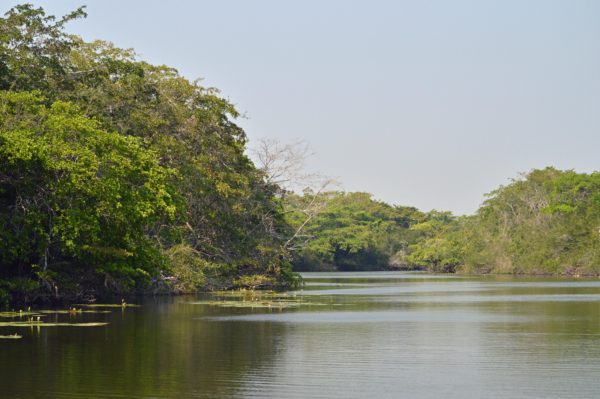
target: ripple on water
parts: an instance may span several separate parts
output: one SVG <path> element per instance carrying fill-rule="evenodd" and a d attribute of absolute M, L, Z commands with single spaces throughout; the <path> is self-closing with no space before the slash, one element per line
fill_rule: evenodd
<path fill-rule="evenodd" d="M 217 322 L 263 322 L 286 323 L 402 323 L 406 322 L 435 323 L 501 323 L 534 322 L 536 317 L 483 312 L 478 312 L 459 310 L 419 310 L 397 311 L 338 311 L 286 312 L 260 313 L 220 316 L 201 317 L 197 320 Z"/>

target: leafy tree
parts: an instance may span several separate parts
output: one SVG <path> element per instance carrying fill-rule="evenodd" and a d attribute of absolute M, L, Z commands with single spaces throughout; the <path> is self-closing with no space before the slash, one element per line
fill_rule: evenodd
<path fill-rule="evenodd" d="M 411 230 L 418 233 L 418 237 L 410 247 L 405 259 L 407 263 L 418 267 L 424 268 L 434 272 L 454 272 L 458 266 L 462 263 L 462 254 L 465 242 L 461 238 L 462 229 L 466 222 L 465 218 L 459 219 L 455 217 L 449 212 L 430 211 L 423 222 L 411 226 Z"/>
<path fill-rule="evenodd" d="M 35 278 L 58 295 L 60 272 L 66 275 L 65 262 L 109 284 L 121 287 L 133 284 L 138 278 L 148 276 L 161 266 L 161 258 L 146 229 L 159 222 L 171 220 L 176 216 L 175 192 L 169 181 L 175 172 L 159 165 L 154 152 L 143 147 L 140 140 L 104 131 L 98 122 L 88 118 L 74 104 L 58 101 L 47 107 L 43 96 L 34 92 L 0 92 L 0 227 L 0 263 L 4 277 Z"/>
<path fill-rule="evenodd" d="M 317 217 L 309 222 L 305 227 L 306 244 L 300 251 L 295 262 L 297 267 L 303 269 L 325 268 L 332 267 L 344 270 L 367 269 L 381 269 L 391 267 L 391 257 L 407 246 L 411 235 L 407 228 L 422 218 L 423 214 L 414 208 L 404 207 L 394 207 L 372 199 L 372 195 L 367 193 L 349 193 L 329 192 L 318 195 L 329 197 L 324 208 Z M 304 222 L 304 215 L 297 210 L 305 208 L 301 205 L 287 216 L 292 227 Z M 287 200 L 300 204 L 313 201 L 313 194 L 307 193 L 303 197 L 292 196 Z"/>
<path fill-rule="evenodd" d="M 9 95 L 26 92 L 35 97 L 38 109 L 70 108 L 81 118 L 87 118 L 98 131 L 108 132 L 148 153 L 159 170 L 168 171 L 162 178 L 171 196 L 169 219 L 137 220 L 122 218 L 102 222 L 107 231 L 120 228 L 117 223 L 126 221 L 143 233 L 147 256 L 163 263 L 148 275 L 163 290 L 175 275 L 192 277 L 193 283 L 177 281 L 171 286 L 177 290 L 204 284 L 220 288 L 236 286 L 250 280 L 249 276 L 260 275 L 261 285 L 277 286 L 297 283 L 297 277 L 291 272 L 288 254 L 283 244 L 283 232 L 287 229 L 275 187 L 245 154 L 247 136 L 233 121 L 239 116 L 233 105 L 221 97 L 217 89 L 202 87 L 198 81 L 188 81 L 172 68 L 154 65 L 138 60 L 134 51 L 121 49 L 105 41 L 86 42 L 65 32 L 65 24 L 71 20 L 86 16 L 82 8 L 58 20 L 30 4 L 13 7 L 0 21 L 0 86 Z M 189 274 L 172 257 L 183 249 L 188 259 Z M 53 235 L 53 242 L 69 243 L 72 238 Z M 95 213 L 96 202 L 87 202 L 88 212 Z M 111 276 L 127 270 L 115 264 Z M 97 241 L 108 240 L 104 246 L 112 248 L 111 238 L 102 236 Z M 73 194 L 62 181 L 65 199 Z M 120 182 L 120 177 L 115 177 L 117 187 L 128 187 Z M 62 261 L 55 257 L 46 257 L 49 263 Z M 136 208 L 126 210 L 134 219 Z M 127 163 L 126 159 L 115 160 L 115 169 L 120 162 Z M 215 278 L 195 278 L 200 275 L 211 275 Z M 74 265 L 66 261 L 65 270 Z M 24 168 L 36 166 L 28 163 Z M 40 263 L 37 259 L 26 261 Z"/>
<path fill-rule="evenodd" d="M 452 269 L 469 273 L 554 274 L 585 275 L 600 275 L 600 174 L 596 172 L 590 174 L 562 171 L 549 167 L 541 170 L 534 170 L 489 194 L 488 198 L 475 215 L 438 229 L 424 240 L 416 243 L 411 249 L 410 259 L 425 265 L 432 270 L 440 270 L 440 265 L 452 265 Z"/>

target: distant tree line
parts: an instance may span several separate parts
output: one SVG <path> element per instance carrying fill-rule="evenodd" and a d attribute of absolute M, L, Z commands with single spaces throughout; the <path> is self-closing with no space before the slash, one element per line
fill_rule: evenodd
<path fill-rule="evenodd" d="M 418 232 L 410 227 L 426 220 L 427 215 L 413 207 L 396 207 L 373 199 L 371 194 L 359 192 L 350 193 L 338 192 L 326 192 L 321 194 L 305 193 L 301 195 L 291 195 L 286 198 L 290 210 L 285 216 L 292 227 L 298 225 L 306 219 L 302 210 L 307 208 L 309 203 L 317 201 L 322 207 L 316 216 L 306 224 L 299 239 L 298 247 L 295 252 L 294 265 L 297 270 L 378 270 L 401 267 L 407 268 L 412 266 L 406 263 L 401 255 L 407 252 L 409 245 L 417 241 Z"/>
<path fill-rule="evenodd" d="M 562 171 L 550 167 L 540 170 L 534 170 L 488 194 L 488 198 L 473 216 L 456 218 L 429 233 L 426 238 L 413 247 L 409 259 L 416 264 L 435 270 L 481 273 L 542 274 L 565 275 L 600 275 L 600 172 L 578 173 L 570 170 Z"/>
<path fill-rule="evenodd" d="M 541 170 L 534 170 L 489 194 L 487 199 L 474 215 L 457 217 L 448 212 L 432 211 L 424 214 L 414 208 L 393 206 L 374 200 L 367 193 L 324 193 L 331 198 L 320 214 L 307 225 L 304 234 L 310 239 L 297 255 L 293 263 L 298 270 L 356 270 L 423 269 L 434 272 L 490 273 L 568 275 L 600 275 L 600 172 L 590 174 L 559 170 L 549 167 Z M 289 198 L 294 203 L 309 201 L 310 195 Z M 300 223 L 292 212 L 287 217 L 292 225 Z"/>

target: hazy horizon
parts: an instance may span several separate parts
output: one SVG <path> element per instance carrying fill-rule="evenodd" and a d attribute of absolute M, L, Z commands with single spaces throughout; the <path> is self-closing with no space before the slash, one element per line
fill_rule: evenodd
<path fill-rule="evenodd" d="M 67 24 L 67 30 L 88 40 L 104 39 L 120 47 L 133 47 L 145 61 L 173 66 L 189 79 L 204 78 L 203 85 L 217 87 L 247 118 L 238 119 L 252 143 L 263 136 L 289 142 L 304 138 L 315 151 L 308 168 L 338 179 L 346 191 L 366 191 L 388 203 L 451 211 L 458 214 L 473 213 L 489 191 L 531 169 L 549 166 L 586 172 L 600 169 L 598 153 L 600 142 L 600 1 L 458 1 L 450 2 L 340 1 L 318 2 L 237 1 L 205 2 L 116 1 L 88 2 L 88 19 Z M 63 15 L 85 3 L 67 0 L 31 1 L 51 14 Z M 20 2 L 3 2 L 3 12 Z"/>

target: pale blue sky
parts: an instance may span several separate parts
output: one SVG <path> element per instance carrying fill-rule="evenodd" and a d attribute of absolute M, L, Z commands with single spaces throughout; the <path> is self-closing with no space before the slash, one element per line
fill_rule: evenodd
<path fill-rule="evenodd" d="M 347 191 L 367 191 L 390 203 L 465 213 L 474 212 L 487 193 L 520 172 L 549 165 L 587 172 L 600 169 L 600 1 L 567 0 L 429 1 L 238 0 L 202 1 L 86 1 L 56 0 L 32 2 L 59 16 L 87 3 L 88 19 L 70 24 L 69 30 L 87 39 L 102 38 L 122 47 L 134 47 L 144 60 L 173 66 L 189 78 L 203 77 L 205 85 L 218 87 L 248 118 L 239 121 L 251 140 L 268 136 L 284 141 L 305 138 L 317 154 L 310 160 L 310 169 L 338 178 Z M 1 0 L 4 11 L 18 2 Z"/>

